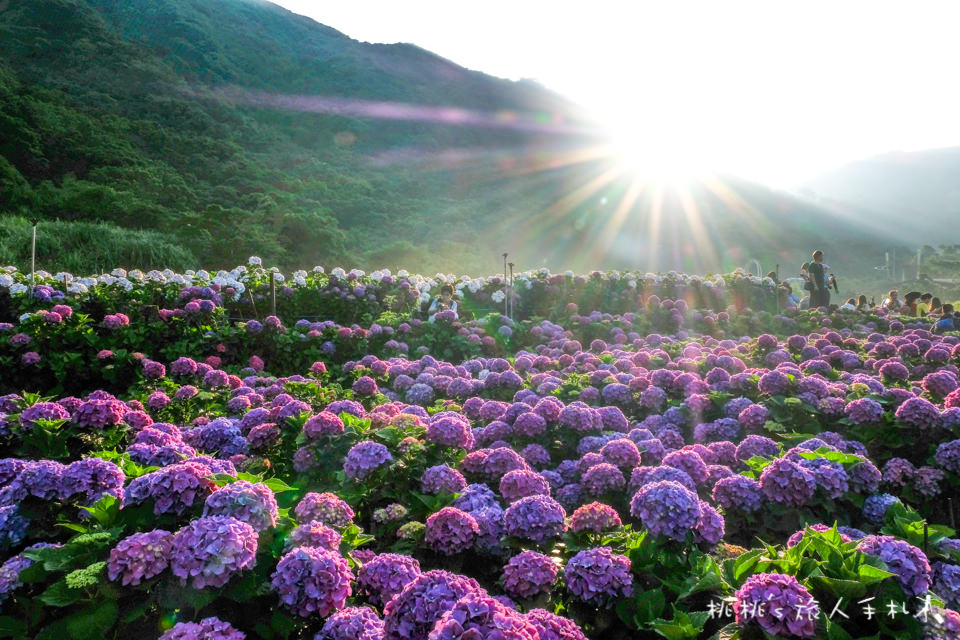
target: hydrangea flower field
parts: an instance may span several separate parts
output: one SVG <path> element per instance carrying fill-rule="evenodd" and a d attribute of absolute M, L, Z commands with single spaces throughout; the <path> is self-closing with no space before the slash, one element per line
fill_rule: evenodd
<path fill-rule="evenodd" d="M 955 532 L 960 482 L 960 337 L 932 335 L 928 321 L 863 313 L 778 310 L 772 283 L 740 273 L 704 278 L 678 274 L 529 272 L 505 279 L 315 269 L 285 275 L 252 260 L 231 272 L 115 272 L 94 277 L 0 271 L 0 637 L 61 638 L 401 640 L 558 640 L 640 638 L 960 638 L 960 537 Z M 422 309 L 445 282 L 456 286 L 461 317 L 443 311 L 429 322 Z"/>

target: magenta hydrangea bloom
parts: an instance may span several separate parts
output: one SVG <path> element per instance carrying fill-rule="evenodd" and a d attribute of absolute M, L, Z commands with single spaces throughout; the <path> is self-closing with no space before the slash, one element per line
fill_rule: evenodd
<path fill-rule="evenodd" d="M 560 503 L 547 496 L 535 495 L 522 498 L 509 506 L 504 515 L 505 530 L 508 535 L 531 540 L 541 544 L 562 534 L 566 528 L 565 521 L 566 513 Z"/>
<path fill-rule="evenodd" d="M 271 577 L 271 586 L 278 594 L 281 601 L 295 613 L 303 617 L 307 617 L 315 614 L 322 617 L 328 616 L 332 612 L 343 608 L 347 598 L 352 594 L 351 583 L 354 578 L 347 560 L 338 553 L 315 547 L 296 547 L 282 557 Z"/>
<path fill-rule="evenodd" d="M 760 484 L 765 496 L 769 501 L 795 508 L 802 506 L 811 500 L 816 490 L 817 485 L 813 474 L 795 463 L 783 458 L 775 460 L 763 469 L 760 479 Z"/>
<path fill-rule="evenodd" d="M 115 399 L 89 399 L 78 407 L 73 416 L 73 422 L 82 427 L 90 427 L 102 429 L 120 424 L 128 409 L 124 403 Z"/>
<path fill-rule="evenodd" d="M 587 640 L 586 636 L 581 629 L 573 620 L 554 614 L 543 609 L 533 609 L 526 614 L 526 618 L 536 629 L 539 635 L 539 640 Z"/>
<path fill-rule="evenodd" d="M 115 581 L 119 578 L 123 586 L 135 586 L 162 573 L 169 565 L 169 557 L 172 550 L 173 534 L 164 530 L 156 529 L 151 531 L 136 533 L 121 540 L 111 551 L 107 565 L 108 578 Z"/>
<path fill-rule="evenodd" d="M 358 572 L 357 583 L 360 591 L 366 594 L 371 603 L 379 606 L 388 602 L 422 573 L 418 561 L 411 556 L 396 554 L 387 553 L 377 555 L 369 561 L 363 563 Z"/>
<path fill-rule="evenodd" d="M 379 468 L 391 462 L 393 458 L 386 446 L 370 440 L 357 443 L 349 450 L 344 463 L 344 472 L 348 478 L 362 481 L 371 475 Z"/>
<path fill-rule="evenodd" d="M 434 551 L 447 555 L 453 555 L 472 548 L 480 532 L 476 520 L 468 513 L 454 507 L 446 507 L 427 518 L 424 542 Z"/>
<path fill-rule="evenodd" d="M 263 483 L 252 483 L 242 480 L 238 480 L 219 489 L 206 498 L 203 516 L 225 515 L 231 516 L 250 525 L 256 532 L 275 527 L 278 514 L 278 506 L 273 491 Z"/>
<path fill-rule="evenodd" d="M 516 469 L 505 474 L 500 481 L 499 488 L 500 494 L 506 501 L 511 503 L 528 496 L 535 495 L 550 495 L 550 489 L 549 482 L 542 476 L 535 471 L 524 469 Z"/>
<path fill-rule="evenodd" d="M 810 637 L 815 636 L 815 625 L 819 612 L 818 604 L 807 589 L 792 576 L 769 573 L 762 573 L 751 576 L 735 593 L 734 611 L 738 625 L 745 626 L 755 622 L 766 632 L 775 636 Z"/>
<path fill-rule="evenodd" d="M 333 613 L 326 621 L 321 631 L 315 635 L 314 640 L 382 640 L 384 636 L 384 623 L 374 610 L 368 607 L 349 607 Z"/>
<path fill-rule="evenodd" d="M 909 596 L 920 596 L 927 592 L 930 587 L 932 580 L 931 567 L 925 554 L 919 549 L 902 540 L 890 536 L 872 535 L 861 540 L 857 547 L 861 552 L 878 557 L 882 560 L 888 569 L 896 575 L 901 586 Z"/>
<path fill-rule="evenodd" d="M 327 435 L 335 435 L 343 433 L 345 426 L 340 416 L 329 411 L 323 411 L 318 414 L 311 417 L 306 421 L 302 429 L 303 434 L 309 439 L 315 439 Z"/>
<path fill-rule="evenodd" d="M 428 640 L 477 640 L 481 639 L 500 640 L 539 640 L 539 635 L 535 627 L 521 614 L 507 607 L 497 600 L 482 592 L 470 592 L 456 602 L 453 607 L 442 615 L 428 636 Z"/>
<path fill-rule="evenodd" d="M 453 412 L 441 412 L 433 416 L 428 423 L 425 439 L 430 442 L 444 446 L 457 447 L 469 450 L 473 449 L 475 441 L 469 421 L 461 415 Z"/>
<path fill-rule="evenodd" d="M 588 469 L 583 475 L 581 484 L 588 493 L 593 496 L 600 496 L 607 492 L 614 492 L 622 490 L 626 485 L 626 480 L 619 468 L 609 463 L 603 462 Z"/>
<path fill-rule="evenodd" d="M 666 480 L 645 485 L 632 497 L 630 505 L 630 514 L 634 517 L 640 519 L 645 527 L 655 536 L 663 536 L 680 541 L 686 539 L 688 533 L 696 527 L 702 516 L 701 502 L 693 491 L 676 482 Z"/>
<path fill-rule="evenodd" d="M 629 558 L 613 553 L 610 547 L 599 547 L 580 551 L 566 563 L 564 574 L 567 590 L 576 597 L 585 602 L 601 606 L 608 604 L 618 598 L 629 596 L 632 591 L 632 577 Z"/>
<path fill-rule="evenodd" d="M 348 504 L 333 493 L 321 493 L 309 492 L 300 501 L 294 511 L 298 522 L 305 523 L 315 520 L 335 528 L 342 528 L 348 526 L 352 521 L 355 514 Z"/>
<path fill-rule="evenodd" d="M 246 636 L 231 625 L 215 617 L 203 618 L 199 623 L 187 622 L 180 622 L 176 624 L 160 636 L 159 640 L 245 640 Z"/>
<path fill-rule="evenodd" d="M 522 599 L 532 598 L 540 593 L 549 593 L 558 575 L 558 566 L 550 557 L 543 554 L 528 550 L 513 556 L 504 567 L 503 571 L 504 579 L 504 590 L 512 597 Z"/>
<path fill-rule="evenodd" d="M 384 609 L 384 640 L 426 640 L 438 620 L 448 611 L 454 607 L 458 600 L 469 593 L 482 591 L 480 586 L 474 579 L 439 570 L 434 570 L 422 574 L 409 583 L 404 589 L 387 603 Z"/>
<path fill-rule="evenodd" d="M 170 557 L 170 568 L 173 574 L 181 579 L 182 584 L 190 584 L 193 588 L 202 589 L 208 586 L 223 587 L 233 575 L 253 566 L 258 544 L 258 535 L 250 525 L 228 516 L 212 516 L 194 520 L 174 535 Z"/>
<path fill-rule="evenodd" d="M 681 470 L 687 473 L 696 484 L 701 484 L 706 480 L 707 474 L 707 467 L 700 455 L 694 451 L 686 450 L 680 450 L 669 453 L 662 460 L 662 465 L 673 467 Z"/>
<path fill-rule="evenodd" d="M 332 551 L 338 552 L 342 538 L 338 531 L 315 520 L 311 520 L 310 522 L 297 526 L 290 534 L 284 545 L 288 547 L 317 547 Z"/>
<path fill-rule="evenodd" d="M 570 517 L 570 528 L 575 532 L 588 532 L 599 533 L 603 531 L 620 527 L 622 523 L 618 513 L 614 508 L 598 501 L 578 507 Z"/>

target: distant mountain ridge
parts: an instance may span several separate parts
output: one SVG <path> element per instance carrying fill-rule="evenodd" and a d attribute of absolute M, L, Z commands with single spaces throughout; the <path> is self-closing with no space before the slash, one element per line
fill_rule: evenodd
<path fill-rule="evenodd" d="M 720 271 L 758 260 L 765 271 L 780 263 L 792 273 L 814 247 L 825 248 L 848 273 L 860 268 L 843 253 L 870 264 L 896 234 L 854 218 L 838 218 L 835 210 L 732 177 L 715 177 L 679 190 L 641 183 L 598 150 L 604 142 L 580 106 L 534 83 L 503 80 L 468 70 L 416 46 L 359 43 L 334 29 L 260 0 L 42 0 L 0 6 L 0 212 L 79 222 L 103 221 L 123 228 L 157 230 L 166 241 L 186 248 L 206 266 L 231 266 L 253 254 L 292 268 L 321 264 L 495 273 L 505 251 L 520 268 L 546 266 L 552 269 L 639 268 L 655 270 Z M 418 117 L 398 117 L 419 108 Z"/>
<path fill-rule="evenodd" d="M 906 242 L 921 244 L 945 244 L 960 242 L 960 147 L 955 147 L 911 152 L 894 152 L 864 159 L 817 176 L 803 184 L 804 191 L 829 204 L 834 203 L 872 211 L 878 223 L 893 227 Z"/>

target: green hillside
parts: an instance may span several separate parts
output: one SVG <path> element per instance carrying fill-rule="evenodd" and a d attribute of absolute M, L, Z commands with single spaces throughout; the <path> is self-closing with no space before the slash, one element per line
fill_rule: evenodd
<path fill-rule="evenodd" d="M 639 183 L 595 148 L 603 142 L 579 107 L 533 83 L 506 81 L 470 71 L 412 45 L 375 45 L 357 42 L 330 28 L 266 2 L 242 0 L 42 0 L 0 4 L 0 214 L 59 221 L 59 227 L 41 224 L 41 235 L 82 222 L 157 233 L 153 238 L 208 266 L 232 266 L 253 253 L 282 266 L 330 264 L 486 273 L 497 271 L 504 251 L 519 268 L 546 266 L 552 269 L 635 268 L 717 271 L 760 261 L 764 271 L 779 263 L 792 272 L 817 245 L 836 257 L 834 267 L 868 275 L 887 241 L 886 232 L 790 196 L 726 176 L 677 189 Z M 62 235 L 64 250 L 90 270 L 108 262 L 80 233 Z M 143 236 L 129 235 L 133 247 L 115 254 L 132 258 Z M 51 255 L 45 269 L 65 268 Z"/>

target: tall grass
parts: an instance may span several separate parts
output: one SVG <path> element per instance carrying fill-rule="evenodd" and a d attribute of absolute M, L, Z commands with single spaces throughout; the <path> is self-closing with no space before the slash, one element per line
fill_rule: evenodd
<path fill-rule="evenodd" d="M 169 235 L 154 231 L 125 229 L 106 223 L 59 221 L 43 221 L 38 225 L 36 249 L 36 269 L 51 272 L 66 271 L 79 275 L 108 271 L 117 267 L 147 269 L 165 269 L 181 270 L 198 267 L 196 258 L 190 250 L 177 245 Z M 0 264 L 17 266 L 22 272 L 30 269 L 31 224 L 28 219 L 18 216 L 0 215 Z"/>

